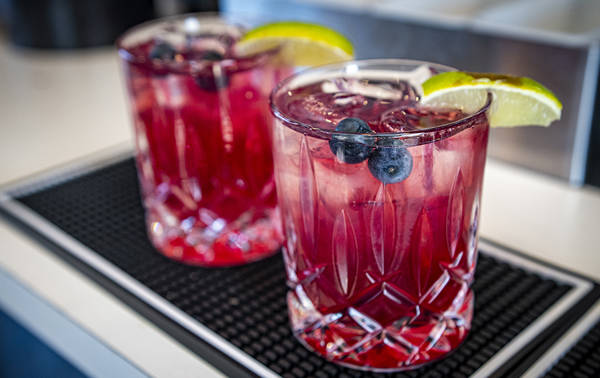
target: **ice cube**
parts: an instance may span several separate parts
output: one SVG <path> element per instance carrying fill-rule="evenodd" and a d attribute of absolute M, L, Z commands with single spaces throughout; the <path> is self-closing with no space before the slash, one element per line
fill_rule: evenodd
<path fill-rule="evenodd" d="M 380 80 L 349 78 L 339 78 L 325 81 L 321 84 L 321 90 L 325 93 L 344 93 L 348 95 L 356 95 L 379 100 L 392 100 L 415 99 L 418 91 L 405 81 L 391 82 L 387 80 Z"/>
<path fill-rule="evenodd" d="M 344 106 L 334 106 L 335 97 L 328 93 L 315 93 L 297 99 L 290 104 L 290 109 L 296 118 L 310 124 L 316 123 L 316 126 L 332 129 L 334 129 L 336 124 L 342 119 L 345 118 Z"/>
<path fill-rule="evenodd" d="M 418 130 L 425 130 L 437 127 L 457 120 L 465 116 L 460 110 L 434 109 L 419 106 L 415 103 L 413 103 L 394 108 L 382 114 L 380 119 L 379 126 L 381 132 L 408 132 Z"/>
<path fill-rule="evenodd" d="M 408 107 L 401 107 L 392 109 L 382 114 L 379 123 L 380 132 L 407 132 L 416 130 L 418 128 L 420 117 L 416 116 L 407 111 Z"/>
<path fill-rule="evenodd" d="M 337 108 L 345 108 L 343 109 L 359 107 L 367 104 L 367 100 L 364 96 L 355 94 L 347 93 L 337 93 L 333 95 L 333 99 L 332 104 Z"/>

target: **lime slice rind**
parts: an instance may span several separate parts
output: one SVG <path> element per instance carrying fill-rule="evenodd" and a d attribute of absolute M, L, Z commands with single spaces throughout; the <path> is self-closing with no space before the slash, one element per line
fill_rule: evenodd
<path fill-rule="evenodd" d="M 325 42 L 330 46 L 338 48 L 345 52 L 348 55 L 354 55 L 352 43 L 346 37 L 330 28 L 317 24 L 292 21 L 285 21 L 266 24 L 251 30 L 246 33 L 240 42 L 244 42 L 253 39 L 273 37 L 295 38 L 299 37 L 303 38 L 307 38 L 311 40 Z"/>
<path fill-rule="evenodd" d="M 236 45 L 236 52 L 243 57 L 279 47 L 278 55 L 285 63 L 297 66 L 313 66 L 349 60 L 353 58 L 353 47 L 349 40 L 339 33 L 322 25 L 299 22 L 278 22 L 263 25 L 249 31 Z"/>
<path fill-rule="evenodd" d="M 421 103 L 431 106 L 449 108 L 459 108 L 468 113 L 475 112 L 483 106 L 487 98 L 487 93 L 491 92 L 494 96 L 488 114 L 489 122 L 492 127 L 509 127 L 534 125 L 548 126 L 554 121 L 560 119 L 561 115 L 562 105 L 553 93 L 542 85 L 531 79 L 495 74 L 477 74 L 461 72 L 446 72 L 429 78 L 423 85 L 424 96 Z"/>

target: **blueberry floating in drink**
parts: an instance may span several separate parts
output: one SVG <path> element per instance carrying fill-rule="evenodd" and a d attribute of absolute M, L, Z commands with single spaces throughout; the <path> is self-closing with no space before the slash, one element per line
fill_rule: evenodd
<path fill-rule="evenodd" d="M 220 61 L 224 59 L 224 55 L 216 51 L 210 50 L 204 53 L 202 57 L 204 60 L 211 61 Z"/>
<path fill-rule="evenodd" d="M 149 54 L 149 58 L 154 60 L 158 59 L 159 60 L 172 60 L 175 58 L 176 52 L 175 48 L 168 43 L 164 41 L 160 41 L 153 46 Z"/>
<path fill-rule="evenodd" d="M 365 138 L 360 135 L 351 136 L 345 135 L 334 135 L 329 142 L 330 149 L 337 158 L 342 162 L 350 164 L 357 164 L 362 162 L 367 159 L 372 149 L 372 147 L 365 144 Z M 365 134 L 373 132 L 366 122 L 357 118 L 346 118 L 339 122 L 334 131 L 348 133 Z"/>
<path fill-rule="evenodd" d="M 211 73 L 202 73 L 196 77 L 195 81 L 197 85 L 205 91 L 214 92 L 227 87 L 229 84 L 229 80 L 228 76 L 224 73 L 220 76 L 216 76 Z"/>
<path fill-rule="evenodd" d="M 229 78 L 223 67 L 218 67 L 215 73 L 214 65 L 210 64 L 207 68 L 196 77 L 195 81 L 199 87 L 207 91 L 214 92 L 227 87 L 229 84 Z M 207 50 L 200 55 L 202 60 L 209 62 L 216 62 L 213 64 L 217 64 L 225 58 L 225 56 L 219 52 L 214 50 Z"/>
<path fill-rule="evenodd" d="M 391 184 L 400 182 L 408 178 L 412 170 L 413 164 L 412 156 L 406 148 L 402 146 L 402 141 L 395 139 L 384 139 L 377 142 L 377 146 L 371 153 L 368 160 L 368 167 L 372 175 L 380 181 L 386 184 Z"/>
<path fill-rule="evenodd" d="M 215 74 L 214 66 L 210 65 L 207 69 L 211 72 L 202 72 L 196 79 L 197 85 L 204 90 L 213 92 L 225 88 L 229 85 L 229 79 L 224 69 L 221 66 L 217 71 L 218 75 Z M 224 60 L 224 55 L 215 50 L 207 50 L 202 55 L 202 59 L 209 62 L 218 62 Z"/>

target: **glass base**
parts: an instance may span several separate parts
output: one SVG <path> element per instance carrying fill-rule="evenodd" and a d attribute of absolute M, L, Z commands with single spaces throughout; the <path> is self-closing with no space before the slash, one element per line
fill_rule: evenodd
<path fill-rule="evenodd" d="M 228 223 L 222 220 L 209 225 L 200 226 L 185 220 L 177 222 L 173 216 L 159 216 L 158 212 L 151 210 L 147 212 L 146 219 L 148 235 L 154 246 L 163 254 L 172 259 L 186 264 L 210 267 L 222 267 L 239 265 L 263 259 L 276 253 L 281 245 L 283 236 L 281 231 L 279 211 L 275 209 L 270 209 L 263 212 L 262 217 L 252 216 L 247 218 L 252 221 L 243 222 L 239 220 Z"/>
<path fill-rule="evenodd" d="M 352 306 L 339 312 L 326 314 L 321 314 L 313 307 L 299 285 L 296 290 L 288 292 L 288 306 L 293 332 L 297 339 L 310 350 L 337 364 L 355 369 L 377 372 L 394 372 L 414 369 L 444 357 L 456 349 L 465 339 L 469 331 L 473 312 L 473 294 L 469 292 L 459 312 L 451 314 L 433 314 L 417 305 L 410 314 L 398 314 L 397 320 L 384 327 Z"/>

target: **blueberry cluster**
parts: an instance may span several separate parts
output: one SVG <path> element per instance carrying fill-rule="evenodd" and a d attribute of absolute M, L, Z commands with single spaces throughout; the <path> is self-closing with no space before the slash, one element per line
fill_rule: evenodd
<path fill-rule="evenodd" d="M 368 159 L 367 165 L 372 175 L 380 181 L 387 184 L 396 183 L 403 181 L 411 174 L 413 164 L 412 157 L 400 140 L 388 138 L 378 140 L 373 147 L 366 143 L 366 136 L 361 134 L 374 133 L 366 122 L 357 118 L 346 118 L 338 123 L 335 130 L 340 132 L 351 133 L 355 133 L 358 135 L 334 135 L 329 143 L 331 151 L 336 156 L 339 161 L 350 164 L 355 164 L 360 163 Z"/>

